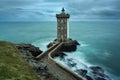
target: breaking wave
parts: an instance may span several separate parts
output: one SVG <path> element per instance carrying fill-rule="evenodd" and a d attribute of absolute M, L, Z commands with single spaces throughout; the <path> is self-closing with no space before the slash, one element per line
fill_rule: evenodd
<path fill-rule="evenodd" d="M 65 66 L 71 69 L 79 74 L 81 74 L 77 71 L 81 69 L 83 70 L 87 70 L 88 72 L 87 73 L 89 74 L 86 74 L 90 76 L 95 80 L 94 77 L 94 76 L 91 71 L 90 67 L 95 65 L 89 63 L 89 62 L 86 61 L 86 58 L 89 58 L 85 55 L 84 54 L 86 53 L 79 51 L 81 50 L 77 50 L 77 51 L 70 53 L 66 52 L 68 53 L 65 52 L 65 53 L 67 56 L 63 59 L 62 59 L 59 57 L 55 57 L 55 60 L 61 63 Z M 41 44 L 41 40 L 38 40 L 32 43 L 32 44 L 38 47 L 42 50 L 44 51 L 47 50 L 46 45 L 50 42 L 46 40 L 46 42 L 44 39 L 44 42 L 43 40 Z M 105 70 L 105 74 L 110 76 L 111 77 L 113 78 L 111 79 L 107 76 L 106 80 L 119 80 L 119 77 L 117 77 L 111 74 L 106 71 Z M 89 44 L 85 44 L 85 42 L 82 42 L 80 46 L 80 48 L 85 48 L 91 46 Z M 104 58 L 105 58 L 111 55 L 109 54 L 111 53 L 106 52 L 105 53 Z M 101 67 L 106 68 L 104 66 Z M 70 61 L 72 62 L 69 62 Z"/>

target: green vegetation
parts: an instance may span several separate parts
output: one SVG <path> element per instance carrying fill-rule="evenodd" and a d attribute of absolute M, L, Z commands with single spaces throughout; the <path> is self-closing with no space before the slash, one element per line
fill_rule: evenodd
<path fill-rule="evenodd" d="M 33 70 L 27 63 L 20 54 L 19 52 L 13 44 L 8 42 L 2 41 L 0 41 L 0 80 L 40 80 L 40 79 L 35 73 Z"/>

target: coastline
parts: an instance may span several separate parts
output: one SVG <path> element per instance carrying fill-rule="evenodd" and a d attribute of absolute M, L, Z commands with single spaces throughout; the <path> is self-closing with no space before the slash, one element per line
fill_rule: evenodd
<path fill-rule="evenodd" d="M 41 76 L 43 80 L 51 79 L 52 77 L 52 80 L 68 80 L 66 79 L 72 80 L 76 80 L 76 79 L 78 75 L 74 74 L 73 72 L 71 74 L 71 70 L 69 73 L 69 70 L 65 69 L 67 68 L 63 69 L 62 68 L 58 66 L 59 65 L 62 66 L 60 65 L 62 64 L 58 63 L 58 65 L 55 65 L 54 63 L 57 63 L 55 62 L 54 61 L 52 58 L 53 61 L 49 61 L 51 60 L 47 59 L 50 60 L 46 62 L 47 58 L 47 54 L 45 59 L 44 57 L 43 59 L 44 56 L 38 59 L 36 59 L 36 57 L 31 56 L 31 58 L 27 56 L 26 58 L 28 62 L 30 62 L 39 76 Z M 26 51 L 25 47 L 24 47 L 26 45 L 24 44 L 22 44 L 23 45 L 24 45 L 24 46 L 20 46 L 22 45 L 20 44 L 21 45 L 17 45 L 17 47 L 21 52 L 22 50 L 23 57 L 25 53 L 25 52 L 31 52 L 27 49 L 27 51 Z M 81 79 L 81 77 L 78 78 L 81 80 L 87 80 L 85 79 Z M 64 77 L 60 75 L 63 74 L 64 74 Z M 28 49 L 28 46 L 26 43 L 27 47 Z M 49 65 L 52 63 L 53 65 Z M 56 73 L 56 71 L 58 72 L 60 73 Z M 48 53 L 43 53 L 46 54 Z M 22 47 L 24 48 L 20 48 Z M 25 51 L 23 51 L 24 49 Z M 68 72 L 66 72 L 67 70 Z M 73 73 L 74 75 L 73 77 Z M 68 77 L 69 75 L 69 79 Z M 53 48 L 54 50 L 54 47 Z"/>
<path fill-rule="evenodd" d="M 119 50 L 117 50 L 119 47 L 119 37 L 116 36 L 119 36 L 119 23 L 115 22 L 107 22 L 111 24 L 107 24 L 106 22 L 101 23 L 103 22 L 98 23 L 100 22 L 86 23 L 87 22 L 81 23 L 77 23 L 79 22 L 73 23 L 72 21 L 70 30 L 71 32 L 71 37 L 78 40 L 84 44 L 86 45 L 82 47 L 77 48 L 80 50 L 72 54 L 75 54 L 75 56 L 68 54 L 68 56 L 75 57 L 77 55 L 81 56 L 76 58 L 77 60 L 81 59 L 84 64 L 85 61 L 85 65 L 87 62 L 87 65 L 99 65 L 106 69 L 107 69 L 108 73 L 109 71 L 111 75 L 113 75 L 115 80 L 119 80 L 119 75 L 120 71 L 119 69 L 119 65 L 117 62 L 117 61 L 119 58 L 120 57 L 115 55 L 119 55 Z M 4 25 L 1 25 L 1 31 L 0 29 L 1 39 L 17 43 L 29 43 L 33 44 L 38 47 L 40 47 L 43 49 L 41 50 L 46 50 L 45 46 L 47 42 L 48 42 L 54 39 L 55 35 L 55 27 L 52 27 L 56 24 L 50 23 L 49 27 L 48 26 L 47 24 L 43 26 L 46 26 L 45 29 L 41 29 L 43 28 L 39 25 L 43 25 L 41 24 L 34 24 L 37 25 L 33 27 L 36 32 L 32 32 L 32 34 L 36 34 L 36 36 L 29 34 L 28 33 L 31 33 L 31 29 L 28 28 L 31 28 L 27 26 L 31 26 L 32 27 L 34 25 L 25 25 L 25 27 L 22 27 L 18 26 L 22 24 L 23 23 L 18 24 L 20 23 L 17 24 L 18 27 L 13 23 L 9 24 L 5 23 Z M 107 50 L 108 56 L 105 54 L 104 56 L 104 51 L 105 53 Z M 12 27 L 6 31 L 7 28 L 9 28 L 10 25 Z M 26 33 L 23 37 L 22 34 L 24 33 Z M 79 30 L 83 30 L 81 32 L 77 31 Z M 31 40 L 31 37 L 35 38 Z M 45 30 L 47 27 L 48 29 L 49 30 Z M 4 27 L 5 26 L 7 26 L 9 26 L 7 27 L 5 27 L 5 30 Z M 14 34 L 17 32 L 19 34 Z M 38 29 L 41 30 L 41 31 L 38 31 Z M 19 30 L 22 30 L 20 33 Z M 108 30 L 108 26 L 110 27 Z M 102 56 L 101 58 L 98 56 Z M 14 30 L 14 29 L 11 28 L 14 28 L 16 29 Z M 91 30 L 94 29 L 95 31 Z M 49 29 L 50 26 L 51 29 Z M 104 30 L 102 29 L 104 27 Z M 16 28 L 18 28 L 20 29 L 17 29 Z M 101 28 L 99 27 L 103 27 Z M 40 32 L 42 31 L 42 33 Z M 96 32 L 97 30 L 97 34 Z M 49 31 L 49 35 L 48 33 Z M 80 45 L 82 46 L 82 44 Z M 102 24 L 104 25 L 101 25 Z M 113 24 L 115 25 L 112 25 Z M 3 29 L 2 27 L 3 26 Z M 103 35 L 100 35 L 101 34 Z M 46 37 L 43 37 L 44 36 Z M 114 65 L 111 65 L 112 64 Z"/>
<path fill-rule="evenodd" d="M 96 80 L 99 80 L 99 79 L 107 79 L 107 80 L 112 80 L 110 78 L 108 75 L 104 74 L 104 70 L 102 69 L 102 67 L 99 67 L 99 66 L 92 66 L 88 68 L 88 67 L 87 68 L 81 68 L 81 69 L 78 69 L 78 70 L 76 69 L 76 71 L 75 72 L 78 73 L 79 75 L 83 76 L 83 77 L 86 76 L 86 78 L 89 80 L 90 79 L 90 80 L 94 80 L 92 78 L 96 77 Z M 70 67 L 75 67 L 78 64 L 79 64 L 74 62 L 74 61 L 72 61 L 73 59 L 69 59 L 69 58 L 67 59 L 67 63 L 69 66 L 66 66 L 70 68 Z M 58 50 L 57 53 L 58 58 L 60 56 L 61 57 L 61 55 L 63 56 L 67 56 L 67 55 L 64 55 L 64 53 L 61 52 L 66 51 L 66 50 L 63 50 L 63 51 L 61 49 Z M 38 63 L 37 60 L 33 62 L 35 62 Z M 65 60 L 65 58 L 64 57 L 62 57 L 63 59 L 62 60 L 64 59 Z M 33 58 L 33 60 L 32 61 L 36 59 Z M 50 74 L 50 73 L 46 73 L 46 74 Z M 101 76 L 101 77 L 97 77 L 97 76 Z M 58 53 L 58 51 L 61 51 Z M 43 64 L 47 66 L 46 64 Z M 54 74 L 51 74 L 51 75 L 54 75 Z M 93 75 L 96 75 L 93 77 Z M 86 71 L 85 73 L 84 71 Z M 91 71 L 90 73 L 89 71 Z M 61 54 L 61 55 L 58 54 Z M 56 55 L 53 55 L 56 56 Z M 81 66 L 83 66 L 81 65 Z M 84 70 L 82 71 L 82 70 Z M 83 75 L 83 74 L 85 74 Z M 93 74 L 91 75 L 91 74 Z M 72 46 L 71 46 L 72 47 Z M 64 49 L 65 49 L 65 48 Z M 55 57 L 54 57 L 55 58 Z M 74 64 L 73 64 L 74 63 Z M 84 63 L 83 63 L 84 64 Z M 75 65 L 74 64 L 75 64 Z M 65 66 L 65 65 L 64 65 Z M 34 67 L 35 67 L 35 66 Z M 40 66 L 39 66 L 40 67 Z M 88 73 L 87 72 L 88 72 Z M 48 76 L 48 75 L 47 75 Z M 92 77 L 91 76 L 92 76 Z"/>
<path fill-rule="evenodd" d="M 54 75 L 54 74 L 49 73 L 46 67 L 47 67 L 47 64 L 41 63 L 43 62 L 38 62 L 38 61 L 35 57 L 38 55 L 42 53 L 42 51 L 36 47 L 30 44 L 16 44 L 16 46 L 20 52 L 21 54 L 24 58 L 35 71 L 39 77 L 40 76 L 42 79 L 43 80 L 50 79 L 51 78 L 55 80 L 57 80 L 57 79 Z M 105 76 L 104 74 L 104 71 L 101 67 L 97 66 L 92 66 L 88 68 L 92 70 L 93 70 L 94 73 L 98 75 L 102 75 L 103 77 L 103 74 L 105 79 L 105 77 L 109 78 L 109 79 L 106 80 L 111 80 L 105 73 Z M 71 59 L 67 58 L 69 59 L 65 59 L 69 61 L 67 61 L 68 66 L 67 67 L 71 68 L 69 67 L 74 67 L 79 63 L 76 63 L 73 61 L 72 60 L 74 59 Z M 79 75 L 86 76 L 86 75 L 88 71 L 83 75 L 83 71 L 82 73 L 79 72 L 82 72 L 78 70 L 74 71 L 77 72 Z M 34 55 L 32 55 L 36 53 L 40 53 L 38 54 Z M 42 72 L 40 68 L 40 66 L 42 68 Z M 62 60 L 64 59 L 65 62 L 65 60 L 64 56 Z M 90 74 L 88 77 L 90 78 Z M 74 65 L 73 63 L 75 63 L 76 64 Z M 81 68 L 80 70 L 82 70 Z M 86 70 L 88 70 L 87 68 Z M 59 58 L 59 55 L 58 56 Z M 84 69 L 85 71 L 85 68 Z"/>
<path fill-rule="evenodd" d="M 41 80 L 39 76 L 38 77 L 34 71 L 33 70 L 31 66 L 30 68 L 30 66 L 21 55 L 20 53 L 13 43 L 5 41 L 0 41 L 0 80 L 8 80 L 6 79 L 12 80 L 16 79 L 17 80 L 29 80 L 27 79 L 32 80 Z"/>

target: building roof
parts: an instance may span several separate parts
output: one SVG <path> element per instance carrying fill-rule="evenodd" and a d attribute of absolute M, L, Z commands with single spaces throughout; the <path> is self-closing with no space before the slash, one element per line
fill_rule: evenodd
<path fill-rule="evenodd" d="M 69 18 L 71 16 L 69 15 L 71 14 L 65 13 L 65 9 L 63 7 L 60 14 L 56 14 L 56 17 L 59 18 Z"/>

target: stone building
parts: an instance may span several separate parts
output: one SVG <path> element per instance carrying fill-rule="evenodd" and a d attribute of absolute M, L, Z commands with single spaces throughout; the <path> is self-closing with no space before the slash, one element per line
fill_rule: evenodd
<path fill-rule="evenodd" d="M 67 25 L 68 21 L 69 17 L 70 19 L 70 15 L 66 13 L 65 12 L 64 8 L 63 7 L 61 11 L 63 11 L 59 14 L 56 14 L 57 22 L 57 40 L 59 41 L 66 42 L 69 36 L 67 35 L 69 35 L 69 31 L 68 24 Z"/>

